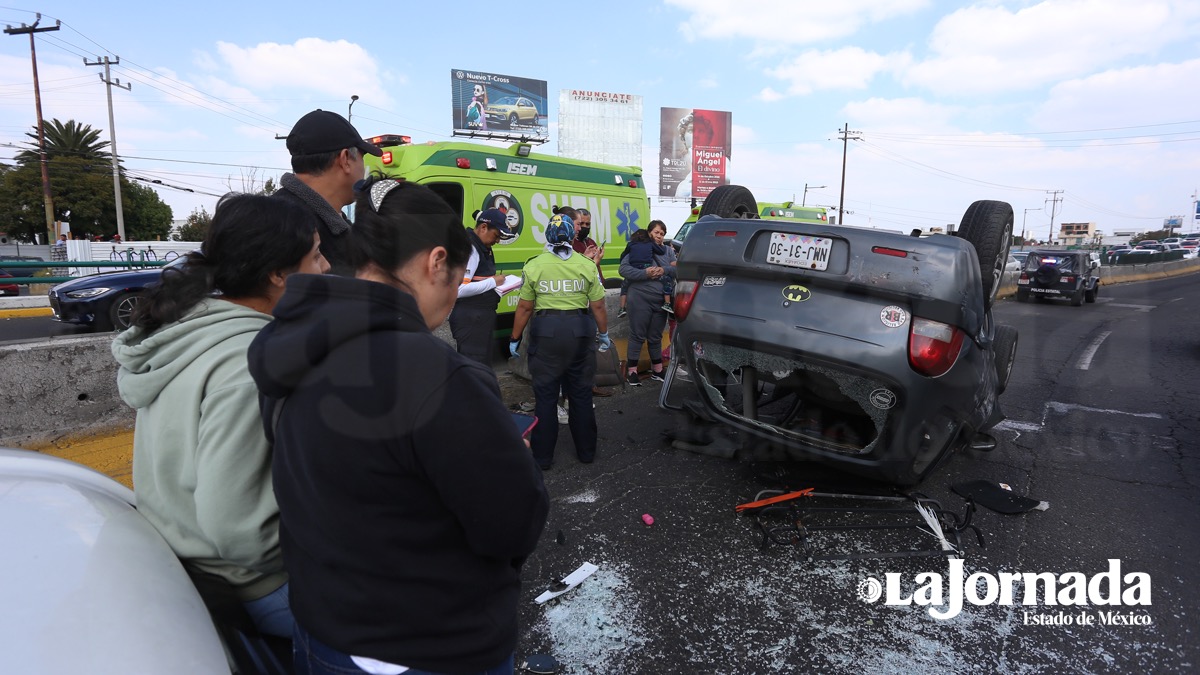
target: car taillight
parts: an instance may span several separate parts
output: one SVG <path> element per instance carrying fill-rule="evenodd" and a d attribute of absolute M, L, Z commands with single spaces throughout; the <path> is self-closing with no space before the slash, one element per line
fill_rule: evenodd
<path fill-rule="evenodd" d="M 912 317 L 909 340 L 909 362 L 913 369 L 919 373 L 931 377 L 938 377 L 947 372 L 954 364 L 961 350 L 964 334 L 959 328 L 943 323 L 916 317 Z"/>
<path fill-rule="evenodd" d="M 676 284 L 674 300 L 674 313 L 676 321 L 683 321 L 689 312 L 699 287 L 698 281 L 678 281 Z"/>
<path fill-rule="evenodd" d="M 1021 280 L 1026 281 L 1030 278 L 1027 272 L 1022 271 L 1019 278 Z"/>
<path fill-rule="evenodd" d="M 1061 279 L 1062 282 L 1067 283 L 1069 284 L 1074 283 L 1075 279 L 1074 276 L 1068 275 L 1064 275 Z"/>

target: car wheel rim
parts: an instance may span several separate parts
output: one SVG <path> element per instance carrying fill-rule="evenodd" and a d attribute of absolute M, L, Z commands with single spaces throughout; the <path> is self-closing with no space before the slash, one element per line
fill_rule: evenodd
<path fill-rule="evenodd" d="M 993 272 L 993 279 L 988 300 L 989 305 L 993 302 L 997 296 L 1009 257 L 1008 253 L 1010 246 L 1005 245 L 1002 255 L 998 254 L 995 261 Z M 1003 236 L 1002 242 L 1010 243 L 1012 235 L 1012 226 L 1008 225 L 1005 229 Z"/>
<path fill-rule="evenodd" d="M 132 315 L 141 299 L 137 296 L 131 296 L 122 300 L 117 306 L 116 315 L 118 328 L 123 329 L 128 328 L 131 324 Z"/>

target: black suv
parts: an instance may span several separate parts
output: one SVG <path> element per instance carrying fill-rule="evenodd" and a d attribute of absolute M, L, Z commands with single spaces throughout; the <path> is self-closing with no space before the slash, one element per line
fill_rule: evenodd
<path fill-rule="evenodd" d="M 1038 298 L 1056 297 L 1070 299 L 1073 306 L 1081 306 L 1083 302 L 1094 303 L 1100 287 L 1100 279 L 1098 275 L 1099 261 L 1095 254 L 1084 251 L 1032 251 L 1028 256 L 1019 277 L 1016 298 L 1019 302 L 1027 302 L 1031 296 Z"/>

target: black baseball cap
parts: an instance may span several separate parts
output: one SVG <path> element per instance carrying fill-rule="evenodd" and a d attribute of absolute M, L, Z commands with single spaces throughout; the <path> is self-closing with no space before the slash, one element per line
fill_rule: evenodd
<path fill-rule="evenodd" d="M 476 218 L 477 224 L 483 223 L 496 230 L 499 234 L 502 240 L 510 240 L 516 237 L 517 233 L 508 225 L 506 212 L 494 208 L 485 210 L 479 213 Z"/>
<path fill-rule="evenodd" d="M 364 140 L 350 122 L 336 113 L 317 109 L 305 115 L 297 121 L 286 138 L 286 146 L 292 156 L 303 155 L 313 155 L 336 151 L 349 147 L 354 147 L 365 153 L 377 156 L 382 156 L 382 150 L 377 146 Z"/>

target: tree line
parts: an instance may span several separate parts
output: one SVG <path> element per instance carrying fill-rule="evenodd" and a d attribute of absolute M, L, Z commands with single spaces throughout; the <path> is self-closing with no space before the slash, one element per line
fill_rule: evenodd
<path fill-rule="evenodd" d="M 73 236 L 91 238 L 98 236 L 107 239 L 117 232 L 117 223 L 109 142 L 101 140 L 99 130 L 72 120 L 64 122 L 54 118 L 44 124 L 45 147 L 55 220 L 69 223 Z M 46 237 L 46 221 L 37 130 L 25 134 L 33 140 L 25 144 L 31 147 L 16 154 L 13 165 L 0 162 L 0 230 L 19 241 L 33 242 L 36 234 L 43 241 Z M 173 220 L 172 210 L 153 189 L 129 180 L 120 166 L 119 170 L 126 240 L 167 240 Z"/>

